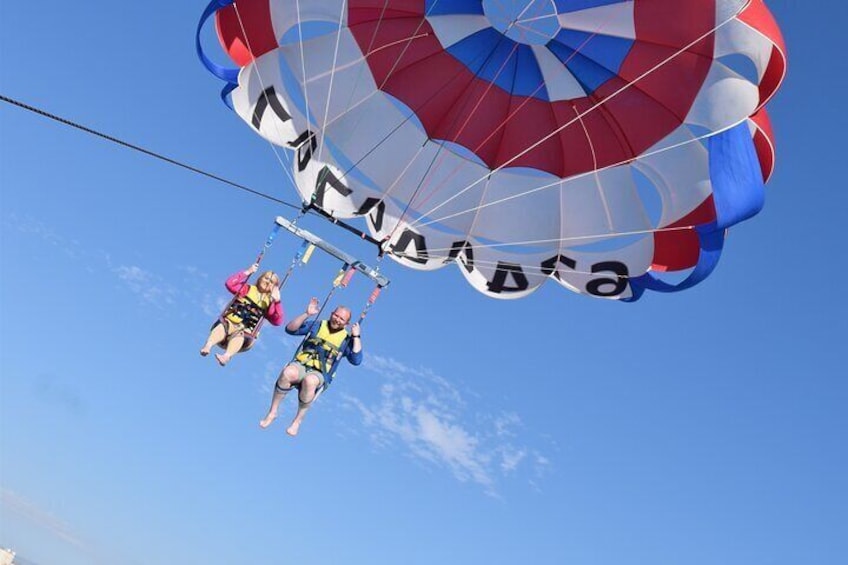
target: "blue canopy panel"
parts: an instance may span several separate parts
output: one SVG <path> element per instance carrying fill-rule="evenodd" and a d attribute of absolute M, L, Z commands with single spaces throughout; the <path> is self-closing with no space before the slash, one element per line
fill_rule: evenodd
<path fill-rule="evenodd" d="M 427 16 L 463 15 L 487 15 L 493 26 L 475 32 L 447 48 L 448 52 L 482 80 L 493 83 L 506 92 L 519 96 L 527 96 L 550 102 L 544 77 L 530 41 L 517 41 L 511 34 L 514 30 L 504 32 L 506 22 L 491 20 L 499 14 L 485 13 L 483 1 L 475 0 L 426 0 Z M 561 72 L 571 74 L 589 95 L 606 82 L 617 75 L 634 42 L 632 39 L 603 35 L 603 29 L 596 33 L 557 28 L 556 20 L 545 19 L 554 26 L 550 41 L 531 41 L 539 48 L 547 48 L 565 65 Z M 557 7 L 559 14 L 617 3 L 609 0 L 583 0 L 576 2 L 559 0 Z M 508 15 L 508 7 L 504 7 L 504 15 Z"/>
<path fill-rule="evenodd" d="M 663 292 L 676 292 L 692 287 L 706 278 L 716 267 L 723 248 L 726 228 L 751 217 L 759 212 L 764 202 L 764 181 L 747 120 L 730 129 L 710 137 L 708 141 L 710 175 L 717 221 L 709 225 L 699 226 L 696 230 L 699 237 L 700 249 L 699 260 L 687 278 L 676 284 L 670 284 L 658 278 L 649 272 L 630 281 L 634 296 L 631 301 L 637 299 L 645 289 Z"/>
<path fill-rule="evenodd" d="M 560 60 L 585 90 L 587 95 L 591 95 L 598 88 L 608 80 L 618 75 L 621 66 L 633 44 L 633 40 L 616 37 L 606 36 L 571 30 L 561 30 L 553 40 L 547 44 L 547 48 Z"/>
<path fill-rule="evenodd" d="M 531 96 L 547 101 L 549 100 L 544 84 L 544 79 L 531 47 L 513 41 L 492 28 L 486 28 L 460 41 L 446 50 L 462 63 L 474 74 L 484 81 L 493 83 L 505 91 L 520 96 Z"/>
<path fill-rule="evenodd" d="M 429 16 L 460 14 L 484 14 L 483 6 L 481 0 L 425 0 L 425 9 L 424 13 Z"/>
<path fill-rule="evenodd" d="M 717 229 L 723 229 L 745 220 L 757 214 L 763 208 L 765 195 L 763 175 L 747 120 L 728 130 L 709 138 L 708 143 L 710 158 L 710 175 L 713 186 L 713 193 L 716 211 Z"/>

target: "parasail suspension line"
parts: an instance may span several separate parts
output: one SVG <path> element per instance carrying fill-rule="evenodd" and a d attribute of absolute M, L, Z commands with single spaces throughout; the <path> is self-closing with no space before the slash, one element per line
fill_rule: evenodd
<path fill-rule="evenodd" d="M 375 284 L 375 288 L 370 295 L 356 323 L 362 324 L 368 312 L 379 296 L 383 288 L 391 282 L 378 269 L 365 264 L 316 235 L 298 226 L 282 217 L 277 217 L 276 224 L 303 240 L 313 248 L 319 248 L 342 262 L 342 266 L 334 278 L 331 287 L 323 301 L 318 312 L 311 322 L 307 333 L 296 350 L 292 357 L 292 363 L 303 350 L 310 337 L 314 338 L 316 327 L 320 322 L 322 315 L 331 299 L 339 289 L 347 288 L 355 275 L 359 273 L 367 277 Z M 324 385 L 318 390 L 311 403 L 327 388 L 334 378 L 341 356 L 337 355 L 324 375 L 325 379 Z M 349 334 L 339 349 L 340 353 L 349 345 L 351 337 Z M 326 352 L 320 359 L 322 368 L 327 366 Z M 311 208 L 307 205 L 304 210 Z"/>
<path fill-rule="evenodd" d="M 358 236 L 359 238 L 375 245 L 379 248 L 381 248 L 382 242 L 376 239 L 368 234 L 363 232 L 357 228 L 336 218 L 330 213 L 324 210 L 312 202 L 305 205 L 306 210 L 315 212 L 320 216 L 334 224 Z"/>
<path fill-rule="evenodd" d="M 253 264 L 259 265 L 264 258 L 265 254 L 271 246 L 280 228 L 280 226 L 275 223 L 268 235 Z M 224 323 L 226 316 L 239 308 L 239 295 L 235 294 L 226 305 L 219 316 L 219 323 Z M 264 320 L 264 316 L 260 316 L 254 327 L 249 330 L 245 330 L 245 334 L 249 335 L 255 340 L 258 336 Z M 290 268 L 282 282 L 278 283 L 278 288 L 281 288 L 291 273 L 292 268 Z M 245 285 L 250 279 L 252 273 L 245 278 Z"/>
<path fill-rule="evenodd" d="M 378 284 L 372 292 L 367 301 L 363 309 L 360 314 L 358 322 L 361 325 L 364 321 L 370 309 L 374 305 L 382 290 L 382 286 L 381 288 Z"/>
<path fill-rule="evenodd" d="M 346 262 L 334 279 L 330 290 L 326 296 L 317 313 L 310 323 L 308 331 L 294 353 L 290 362 L 294 362 L 311 340 L 315 338 L 316 333 L 315 328 L 317 324 L 320 324 L 321 316 L 331 298 L 340 287 L 346 287 L 347 283 L 356 271 Z M 313 403 L 331 380 L 339 360 L 339 358 L 334 359 L 330 369 L 325 376 L 324 386 L 317 390 L 315 394 L 308 404 Z M 326 354 L 321 348 L 318 347 L 319 359 L 322 370 L 326 368 L 327 361 Z M 300 397 L 300 388 L 298 394 L 299 401 L 304 402 Z M 344 348 L 347 344 L 347 337 L 343 343 Z M 340 351 L 345 350 L 341 347 Z"/>
<path fill-rule="evenodd" d="M 256 259 L 254 262 L 258 264 L 262 261 L 266 252 L 270 248 L 273 243 L 274 239 L 279 231 L 280 226 L 275 223 L 265 242 Z"/>
<path fill-rule="evenodd" d="M 632 80 L 581 112 L 575 117 L 562 124 L 550 133 L 524 149 L 480 178 L 454 193 L 444 201 L 419 216 L 422 218 L 431 216 L 434 212 L 479 184 L 489 175 L 503 169 L 540 145 L 558 134 L 573 124 L 584 116 L 596 111 L 606 103 L 616 97 L 653 73 L 701 41 L 732 21 L 734 16 L 723 20 L 691 42 L 664 59 Z M 501 202 L 557 185 L 561 180 L 553 183 L 477 207 L 480 208 L 487 207 Z M 673 146 L 661 148 L 641 155 L 643 157 L 669 150 L 676 146 L 694 142 L 708 136 L 704 135 L 691 140 L 687 140 Z M 466 211 L 435 219 L 428 223 L 440 221 L 475 210 Z M 628 163 L 630 158 L 608 165 L 603 168 L 610 168 L 617 165 Z M 571 178 L 598 172 L 590 171 Z M 410 226 L 423 225 L 419 222 L 413 222 Z"/>
<path fill-rule="evenodd" d="M 285 274 L 277 283 L 277 288 L 282 289 L 289 279 L 296 267 L 305 265 L 311 256 L 315 246 L 304 240 L 302 244 L 295 254 Z M 267 237 L 254 262 L 255 264 L 259 265 L 272 245 L 279 231 L 282 226 L 275 221 L 273 226 Z M 224 319 L 230 311 L 237 307 L 238 295 L 234 295 L 222 311 L 219 317 L 220 320 Z M 248 332 L 255 340 L 258 336 L 261 328 L 264 321 L 264 317 L 260 317 L 255 327 Z M 250 280 L 252 274 L 247 277 L 246 282 Z M 297 217 L 298 220 L 303 214 Z"/>
<path fill-rule="evenodd" d="M 381 287 L 387 286 L 391 281 L 381 273 L 376 268 L 368 266 L 349 254 L 331 244 L 320 237 L 304 229 L 297 226 L 292 222 L 278 215 L 276 222 L 281 228 L 285 229 L 294 235 L 308 242 L 332 256 L 340 260 L 345 266 L 345 270 L 352 269 L 364 275 L 376 283 Z M 356 230 L 351 226 L 344 225 L 343 227 L 350 228 L 349 230 Z M 316 208 L 306 207 L 309 209 L 321 210 Z"/>
<path fill-rule="evenodd" d="M 325 379 L 321 388 L 317 390 L 312 402 L 332 384 L 342 356 L 338 356 L 333 362 L 329 371 L 324 375 Z M 356 323 L 362 325 L 370 309 L 374 304 L 379 296 L 383 287 L 377 285 L 370 295 Z M 342 343 L 340 351 L 345 351 L 354 336 L 348 335 Z M 351 270 L 351 277 L 355 271 Z"/>
<path fill-rule="evenodd" d="M 238 69 L 225 69 L 221 71 L 203 52 L 200 42 L 200 31 L 205 22 L 211 15 L 224 8 L 232 7 L 247 48 L 249 52 L 254 52 L 237 2 L 233 0 L 211 0 L 199 24 L 196 36 L 197 52 L 205 66 L 215 75 L 229 83 L 222 94 L 225 103 L 230 109 L 234 109 L 232 104 L 228 98 L 229 93 L 238 86 Z M 284 151 L 285 161 L 280 155 L 275 144 L 266 138 L 268 143 L 276 158 L 292 186 L 298 186 L 287 166 L 291 164 L 289 154 Z M 310 115 L 309 92 L 305 81 L 301 93 L 305 101 L 306 119 L 307 125 L 314 120 Z M 340 24 L 337 37 L 336 53 L 334 57 L 333 72 L 330 78 L 330 89 L 328 93 L 327 108 L 325 112 L 325 122 L 329 107 L 333 78 L 335 71 L 341 28 Z M 270 102 L 266 85 L 258 66 L 255 70 L 262 91 L 261 98 L 266 103 Z M 298 35 L 302 34 L 301 10 L 299 0 L 295 1 L 297 16 Z M 300 49 L 301 70 L 305 79 L 306 71 L 304 49 L 301 42 Z M 326 126 L 322 126 L 321 139 L 323 144 L 323 132 Z M 308 143 L 312 140 L 309 136 L 303 143 Z M 259 123 L 254 123 L 255 128 L 259 131 Z M 279 136 L 278 124 L 274 122 Z M 346 3 L 342 2 L 342 12 Z"/>
<path fill-rule="evenodd" d="M 349 333 L 339 348 L 339 354 L 333 359 L 329 369 L 324 374 L 324 381 L 322 385 L 316 392 L 310 404 L 316 400 L 332 383 L 336 373 L 342 357 L 341 352 L 344 352 L 350 344 L 353 337 Z M 330 293 L 330 297 L 339 286 L 345 288 L 357 271 L 345 265 L 334 282 L 334 286 Z M 364 323 L 366 317 L 370 309 L 374 304 L 379 296 L 383 287 L 378 284 L 371 293 L 363 309 L 359 315 L 357 322 L 360 326 Z M 315 318 L 310 326 L 307 336 L 298 348 L 294 355 L 292 361 L 302 350 L 304 344 L 313 333 L 315 325 L 320 319 L 320 310 L 319 313 Z M 326 366 L 326 355 L 319 357 L 323 367 Z M 329 295 L 320 309 L 323 310 L 329 298 Z"/>

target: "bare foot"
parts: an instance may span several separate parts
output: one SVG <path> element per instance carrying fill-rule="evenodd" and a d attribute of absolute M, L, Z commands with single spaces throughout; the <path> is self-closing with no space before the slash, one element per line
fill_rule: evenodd
<path fill-rule="evenodd" d="M 260 427 L 264 429 L 271 425 L 276 418 L 277 417 L 276 413 L 269 412 L 259 423 Z"/>
<path fill-rule="evenodd" d="M 291 436 L 293 437 L 297 435 L 299 430 L 300 424 L 300 423 L 301 422 L 295 421 L 287 428 L 286 433 Z"/>
<path fill-rule="evenodd" d="M 210 348 L 206 347 L 203 347 L 200 351 L 200 355 L 205 357 L 206 356 L 210 353 Z"/>
<path fill-rule="evenodd" d="M 215 354 L 215 357 L 217 361 L 221 366 L 225 366 L 230 359 L 226 354 Z"/>

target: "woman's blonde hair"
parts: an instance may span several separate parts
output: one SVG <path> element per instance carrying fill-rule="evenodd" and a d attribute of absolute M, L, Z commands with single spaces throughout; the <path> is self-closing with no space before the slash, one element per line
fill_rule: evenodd
<path fill-rule="evenodd" d="M 263 272 L 257 280 L 257 282 L 263 278 L 268 277 L 272 279 L 272 284 L 276 286 L 279 282 L 279 277 L 272 269 L 267 271 Z"/>

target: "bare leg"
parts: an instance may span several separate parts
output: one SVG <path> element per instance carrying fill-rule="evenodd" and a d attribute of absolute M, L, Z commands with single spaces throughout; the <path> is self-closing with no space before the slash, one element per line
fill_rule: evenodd
<path fill-rule="evenodd" d="M 201 356 L 206 356 L 209 354 L 212 347 L 222 342 L 226 337 L 226 330 L 222 324 L 218 323 L 213 328 L 206 342 L 200 351 Z"/>
<path fill-rule="evenodd" d="M 280 374 L 276 382 L 274 392 L 269 410 L 265 417 L 260 421 L 260 427 L 264 429 L 271 425 L 276 418 L 278 409 L 280 404 L 294 384 L 292 381 L 296 381 L 298 376 L 297 368 L 291 365 L 287 365 Z"/>
<path fill-rule="evenodd" d="M 224 354 L 216 354 L 215 357 L 219 364 L 222 366 L 226 365 L 232 357 L 240 351 L 244 343 L 244 337 L 241 333 L 237 335 L 233 335 L 228 341 Z"/>
<path fill-rule="evenodd" d="M 301 424 L 308 410 L 315 398 L 317 389 L 319 382 L 319 377 L 313 373 L 309 373 L 304 379 L 301 385 L 301 390 L 299 396 L 299 404 L 297 412 L 292 422 L 285 432 L 292 437 L 297 436 Z"/>

